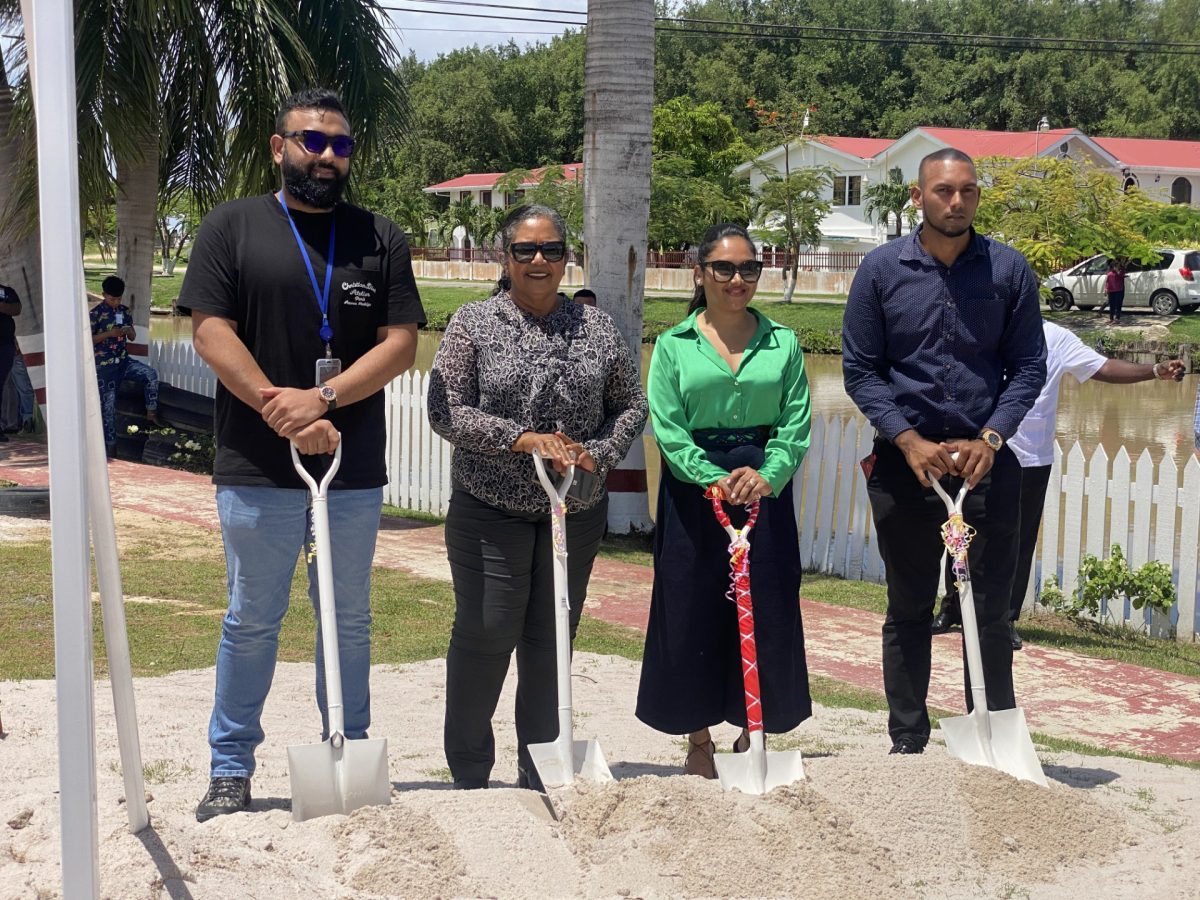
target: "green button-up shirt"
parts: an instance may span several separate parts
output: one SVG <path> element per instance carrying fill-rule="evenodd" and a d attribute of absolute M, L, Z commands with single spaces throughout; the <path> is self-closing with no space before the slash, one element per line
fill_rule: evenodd
<path fill-rule="evenodd" d="M 708 486 L 729 473 L 708 461 L 705 452 L 694 443 L 692 432 L 699 429 L 767 426 L 771 434 L 765 448 L 765 461 L 759 471 L 777 496 L 793 476 L 809 446 L 811 407 L 802 351 L 794 332 L 751 309 L 759 325 L 734 373 L 696 325 L 696 312 L 658 338 L 650 366 L 647 393 L 656 441 L 674 476 L 683 481 Z"/>

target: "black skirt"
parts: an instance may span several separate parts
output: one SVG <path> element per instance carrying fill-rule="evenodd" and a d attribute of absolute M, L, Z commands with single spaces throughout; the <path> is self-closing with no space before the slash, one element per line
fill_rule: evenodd
<path fill-rule="evenodd" d="M 654 583 L 636 711 L 638 719 L 663 733 L 686 734 L 723 722 L 745 728 L 746 718 L 736 606 L 726 595 L 730 585 L 729 540 L 701 486 L 676 479 L 662 460 L 654 551 Z M 765 731 L 773 733 L 789 732 L 812 714 L 799 597 L 801 569 L 791 483 L 776 497 L 764 498 L 750 538 L 750 576 Z M 762 450 L 749 444 L 730 453 L 709 450 L 709 458 L 724 469 L 761 464 Z M 742 527 L 747 517 L 743 507 L 727 506 L 733 527 Z"/>

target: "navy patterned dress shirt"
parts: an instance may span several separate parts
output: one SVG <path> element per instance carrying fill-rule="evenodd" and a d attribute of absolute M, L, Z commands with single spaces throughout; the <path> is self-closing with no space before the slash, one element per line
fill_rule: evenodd
<path fill-rule="evenodd" d="M 858 269 L 848 297 L 843 324 L 843 367 L 845 390 L 879 433 L 889 441 L 910 427 L 929 440 L 974 437 L 987 426 L 1009 439 L 1040 393 L 1046 378 L 1046 354 L 1036 277 L 1019 251 L 972 231 L 969 245 L 949 268 L 927 253 L 919 240 L 920 229 L 869 252 Z"/>

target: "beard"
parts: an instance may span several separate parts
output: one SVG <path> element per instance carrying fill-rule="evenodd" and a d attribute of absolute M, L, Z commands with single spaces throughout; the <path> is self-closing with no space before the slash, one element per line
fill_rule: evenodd
<path fill-rule="evenodd" d="M 952 225 L 942 221 L 938 221 L 932 218 L 927 218 L 924 223 L 945 237 L 951 239 L 959 237 L 969 232 L 974 222 L 968 221 L 961 225 L 956 223 Z"/>
<path fill-rule="evenodd" d="M 349 174 L 343 175 L 331 166 L 325 170 L 333 173 L 333 178 L 315 178 L 312 173 L 319 166 L 324 166 L 318 160 L 306 165 L 294 163 L 285 149 L 281 168 L 285 185 L 288 191 L 293 197 L 306 205 L 319 209 L 330 209 L 340 200 L 348 182 Z"/>

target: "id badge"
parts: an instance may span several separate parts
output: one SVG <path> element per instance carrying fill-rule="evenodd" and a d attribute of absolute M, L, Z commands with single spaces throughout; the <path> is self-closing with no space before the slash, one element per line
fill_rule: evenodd
<path fill-rule="evenodd" d="M 315 383 L 317 387 L 323 386 L 326 382 L 341 373 L 341 362 L 339 358 L 320 358 L 316 361 L 315 370 Z"/>

